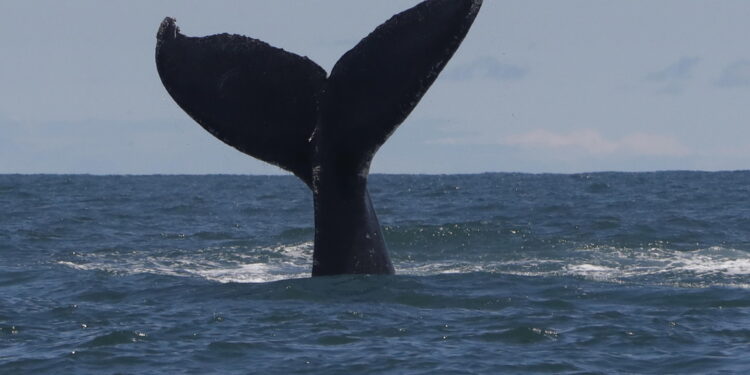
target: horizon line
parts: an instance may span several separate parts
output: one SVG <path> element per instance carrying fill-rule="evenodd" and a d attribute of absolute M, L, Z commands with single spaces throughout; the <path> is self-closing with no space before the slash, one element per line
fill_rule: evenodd
<path fill-rule="evenodd" d="M 574 175 L 597 174 L 644 174 L 667 173 L 727 173 L 750 172 L 750 169 L 703 170 L 695 169 L 666 169 L 664 170 L 624 171 L 610 170 L 573 172 L 540 172 L 506 171 L 466 172 L 448 173 L 393 173 L 387 172 L 383 173 L 379 172 L 369 174 L 369 176 L 456 176 L 479 175 L 504 174 L 543 175 Z M 260 177 L 297 177 L 290 173 L 269 174 L 239 173 L 45 173 L 36 173 L 0 172 L 0 176 L 79 176 L 102 177 L 147 177 L 214 176 L 237 176 Z"/>

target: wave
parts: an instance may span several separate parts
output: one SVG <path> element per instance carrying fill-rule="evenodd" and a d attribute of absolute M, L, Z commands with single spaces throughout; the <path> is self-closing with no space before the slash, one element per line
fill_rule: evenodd
<path fill-rule="evenodd" d="M 104 253 L 75 254 L 74 259 L 57 261 L 58 264 L 79 270 L 102 271 L 117 274 L 138 274 L 145 273 L 170 276 L 191 276 L 224 283 L 257 283 L 309 277 L 312 255 L 312 242 L 289 245 L 282 245 L 266 248 L 245 249 L 241 247 L 209 248 L 201 250 L 196 253 L 180 253 L 176 254 L 172 251 L 154 255 L 146 255 L 138 251 L 130 252 L 115 251 Z"/>
<path fill-rule="evenodd" d="M 750 288 L 750 254 L 745 251 L 717 246 L 687 251 L 659 248 L 619 248 L 604 246 L 587 246 L 566 251 L 557 251 L 557 257 L 552 252 L 535 253 L 533 257 L 521 257 L 513 259 L 484 262 L 456 262 L 414 263 L 401 270 L 405 274 L 425 275 L 479 272 L 536 277 L 546 277 L 567 276 L 602 282 L 659 284 L 682 287 L 701 287 L 722 286 Z"/>
<path fill-rule="evenodd" d="M 507 255 L 479 256 L 468 259 L 435 259 L 431 256 L 416 260 L 412 255 L 404 260 L 394 256 L 394 264 L 399 274 L 413 276 L 477 273 L 515 275 L 534 277 L 576 277 L 599 282 L 660 284 L 682 287 L 699 287 L 722 286 L 750 288 L 750 254 L 742 250 L 716 246 L 688 251 L 654 247 L 648 248 L 623 248 L 589 245 L 562 250 L 556 249 L 525 254 L 516 252 Z M 120 274 L 134 274 L 145 273 L 170 276 L 197 277 L 222 283 L 259 283 L 309 277 L 313 250 L 312 241 L 292 244 L 248 249 L 240 246 L 208 248 L 189 253 L 177 250 L 166 250 L 155 253 L 113 251 L 82 254 L 78 253 L 68 259 L 56 261 L 61 265 L 80 270 L 94 270 Z"/>

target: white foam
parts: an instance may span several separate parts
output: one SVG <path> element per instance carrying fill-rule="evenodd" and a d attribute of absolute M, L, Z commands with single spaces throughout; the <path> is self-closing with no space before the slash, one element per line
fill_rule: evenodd
<path fill-rule="evenodd" d="M 296 278 L 304 278 L 309 277 L 309 269 L 303 268 L 290 264 L 286 267 L 261 263 L 253 263 L 231 268 L 221 268 L 195 271 L 195 274 L 210 280 L 226 283 L 232 282 L 241 283 L 258 283 L 282 280 Z"/>
<path fill-rule="evenodd" d="M 566 273 L 574 275 L 578 275 L 598 280 L 610 280 L 615 277 L 619 273 L 617 269 L 598 265 L 588 264 L 579 264 L 577 265 L 570 265 L 566 267 Z"/>
<path fill-rule="evenodd" d="M 671 285 L 696 287 L 703 286 L 728 286 L 742 288 L 747 288 L 749 284 L 747 278 L 750 274 L 750 253 L 741 250 L 719 247 L 683 251 L 659 248 L 632 249 L 594 246 L 554 253 L 560 258 L 527 258 L 476 263 L 456 262 L 413 263 L 396 265 L 398 272 L 402 274 L 425 276 L 429 275 L 480 272 L 538 277 L 553 276 L 573 276 L 591 280 L 620 283 L 625 282 L 658 282 L 665 283 L 668 279 Z M 695 283 L 698 279 L 706 282 Z"/>
<path fill-rule="evenodd" d="M 57 263 L 74 269 L 91 271 L 95 270 L 121 274 L 136 274 L 145 273 L 172 276 L 193 276 L 223 283 L 235 282 L 244 283 L 255 283 L 307 277 L 311 268 L 312 242 L 278 246 L 270 248 L 248 249 L 237 248 L 203 249 L 191 256 L 185 255 L 176 257 L 165 254 L 146 256 L 140 252 L 97 254 L 76 254 L 75 261 L 58 261 Z"/>
<path fill-rule="evenodd" d="M 461 261 L 397 262 L 395 266 L 399 274 L 421 276 L 483 272 L 490 273 L 540 277 L 549 276 L 572 276 L 599 281 L 616 282 L 669 282 L 675 285 L 705 286 L 720 285 L 747 288 L 750 274 L 750 254 L 745 251 L 720 247 L 714 247 L 685 251 L 657 248 L 632 249 L 601 246 L 590 246 L 566 251 L 550 252 L 528 258 L 487 261 Z M 222 248 L 203 249 L 190 255 L 172 256 L 174 252 L 166 251 L 161 254 L 149 255 L 136 251 L 124 253 L 94 254 L 77 254 L 75 259 L 61 261 L 57 263 L 78 270 L 98 270 L 120 274 L 148 273 L 173 276 L 199 277 L 218 282 L 256 283 L 310 277 L 313 242 L 306 242 L 265 248 Z M 707 280 L 702 285 L 695 280 Z"/>

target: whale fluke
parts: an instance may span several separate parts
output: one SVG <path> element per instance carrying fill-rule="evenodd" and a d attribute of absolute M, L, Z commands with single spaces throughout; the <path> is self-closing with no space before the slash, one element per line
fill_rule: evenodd
<path fill-rule="evenodd" d="M 323 126 L 319 131 L 335 132 L 340 135 L 330 139 L 341 143 L 337 148 L 354 150 L 348 156 L 367 166 L 376 151 L 413 110 L 462 42 L 482 5 L 482 0 L 430 0 L 422 3 L 393 17 L 377 28 L 343 56 L 335 65 L 325 85 L 325 94 L 320 97 L 320 108 Z"/>
<path fill-rule="evenodd" d="M 312 272 L 314 276 L 354 273 L 389 274 L 394 272 L 367 188 L 370 163 L 375 153 L 415 107 L 462 42 L 481 7 L 482 0 L 428 0 L 391 18 L 366 37 L 336 63 L 329 78 L 323 69 L 306 57 L 302 57 L 245 36 L 222 34 L 204 37 L 188 37 L 181 34 L 172 17 L 163 21 L 157 34 L 156 63 L 161 80 L 171 96 L 199 124 L 222 141 L 249 155 L 291 171 L 310 187 L 314 196 L 316 230 Z"/>
<path fill-rule="evenodd" d="M 227 144 L 244 153 L 292 172 L 310 185 L 312 149 L 308 141 L 316 123 L 317 103 L 315 97 L 320 91 L 326 79 L 326 71 L 310 60 L 271 46 L 259 40 L 238 35 L 222 34 L 205 37 L 189 37 L 182 35 L 173 18 L 167 18 L 162 22 L 157 35 L 156 58 L 157 70 L 166 89 L 179 106 L 206 130 Z"/>

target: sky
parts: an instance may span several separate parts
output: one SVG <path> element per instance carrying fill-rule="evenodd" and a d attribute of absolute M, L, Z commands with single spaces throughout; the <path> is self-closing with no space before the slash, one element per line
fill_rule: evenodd
<path fill-rule="evenodd" d="M 372 173 L 468 173 L 491 172 L 570 173 L 604 171 L 711 170 L 750 169 L 750 3 L 744 0 L 546 0 L 487 0 L 460 49 L 419 105 L 377 154 L 372 165 Z M 218 141 L 197 125 L 172 101 L 160 83 L 154 63 L 155 32 L 164 16 L 174 16 L 185 35 L 200 36 L 226 32 L 250 36 L 312 59 L 329 72 L 340 56 L 392 15 L 420 3 L 416 0 L 219 0 L 215 1 L 135 0 L 0 0 L 0 173 L 181 174 L 285 174 L 279 169 L 251 158 Z"/>

